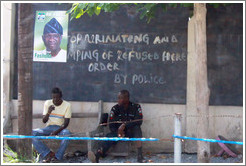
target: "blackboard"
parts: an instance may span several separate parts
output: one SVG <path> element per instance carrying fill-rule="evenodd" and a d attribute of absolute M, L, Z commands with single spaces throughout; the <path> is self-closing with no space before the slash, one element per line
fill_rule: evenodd
<path fill-rule="evenodd" d="M 207 39 L 208 69 L 208 76 L 210 92 L 210 105 L 232 105 L 243 106 L 243 3 L 239 4 L 235 4 L 224 7 L 220 7 L 216 9 L 209 7 L 207 9 Z"/>
<path fill-rule="evenodd" d="M 136 102 L 157 103 L 176 103 L 181 104 L 186 102 L 186 76 L 187 54 L 187 24 L 189 12 L 187 8 L 176 9 L 166 13 L 159 11 L 158 17 L 149 24 L 144 20 L 139 20 L 139 15 L 133 13 L 129 13 L 130 8 L 124 7 L 114 13 L 103 13 L 97 17 L 84 16 L 79 19 L 75 19 L 69 22 L 67 63 L 33 62 L 33 94 L 34 99 L 44 100 L 50 97 L 50 90 L 55 86 L 60 87 L 63 91 L 65 100 L 80 101 L 95 101 L 102 100 L 108 102 L 116 102 L 119 90 L 124 89 L 130 90 L 131 100 Z M 35 10 L 53 10 L 58 8 L 51 5 L 47 6 L 34 5 Z"/>
<path fill-rule="evenodd" d="M 188 8 L 178 8 L 169 10 L 165 14 L 160 10 L 157 11 L 157 17 L 148 24 L 143 20 L 140 20 L 137 14 L 131 8 L 123 7 L 119 11 L 112 13 L 103 13 L 99 16 L 83 16 L 82 18 L 72 20 L 69 24 L 69 31 L 70 41 L 67 46 L 70 51 L 68 55 L 68 61 L 66 64 L 58 63 L 33 63 L 33 98 L 39 100 L 45 100 L 50 97 L 50 90 L 55 86 L 59 86 L 63 90 L 65 99 L 75 101 L 97 101 L 101 99 L 105 101 L 116 101 L 118 91 L 122 89 L 128 89 L 131 94 L 131 99 L 136 102 L 186 104 L 187 36 L 187 24 L 190 14 Z M 213 8 L 207 5 L 207 28 L 208 80 L 210 91 L 210 105 L 230 105 L 243 106 L 243 23 L 243 4 L 234 4 L 225 7 Z M 125 42 L 113 42 L 100 43 L 102 36 L 106 37 L 107 35 L 116 37 L 120 35 L 147 36 L 149 40 L 149 45 L 145 41 L 133 43 Z M 117 53 L 125 52 L 129 55 L 131 51 L 144 54 L 148 53 L 153 54 L 158 54 L 160 59 L 148 60 L 140 61 L 134 58 L 130 61 L 126 60 L 117 61 Z M 71 4 L 33 4 L 34 14 L 36 10 L 68 10 Z M 116 70 L 110 71 L 107 70 L 103 71 L 89 72 L 89 66 L 91 63 L 100 65 L 100 63 L 114 65 L 115 61 L 117 63 Z M 177 58 L 178 61 L 162 61 L 161 58 L 164 51 L 178 54 L 181 58 Z M 79 41 L 76 39 L 87 36 L 91 38 L 94 36 L 94 43 L 97 37 L 98 43 L 77 44 L 71 43 Z M 137 78 L 142 81 L 143 76 L 158 80 L 164 84 L 152 83 L 140 83 L 136 81 L 132 82 L 132 77 Z M 87 54 L 87 58 L 90 53 L 98 54 L 99 60 L 93 59 L 85 59 L 81 60 L 81 56 L 77 59 L 78 56 L 74 54 L 74 50 L 79 50 L 76 54 Z M 110 60 L 102 60 L 103 51 L 109 53 L 103 55 L 114 55 Z M 153 44 L 153 41 L 159 37 L 163 39 L 163 43 Z M 15 95 L 17 98 L 17 86 L 15 86 Z M 124 76 L 127 77 L 124 81 Z M 173 36 L 173 43 L 171 40 Z M 166 41 L 168 37 L 169 42 Z"/>

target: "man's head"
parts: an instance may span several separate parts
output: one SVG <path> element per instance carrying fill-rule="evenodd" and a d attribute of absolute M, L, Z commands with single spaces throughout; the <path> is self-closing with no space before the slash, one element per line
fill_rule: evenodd
<path fill-rule="evenodd" d="M 63 29 L 60 23 L 54 18 L 53 18 L 45 25 L 42 38 L 47 50 L 47 51 L 51 51 L 51 53 L 53 52 L 58 53 L 60 50 L 60 45 L 62 38 L 63 33 Z"/>
<path fill-rule="evenodd" d="M 121 90 L 118 95 L 118 103 L 120 106 L 128 104 L 129 102 L 130 95 L 128 91 L 126 90 Z"/>
<path fill-rule="evenodd" d="M 52 95 L 53 103 L 57 106 L 59 106 L 62 102 L 62 91 L 58 88 L 56 87 L 52 89 Z"/>

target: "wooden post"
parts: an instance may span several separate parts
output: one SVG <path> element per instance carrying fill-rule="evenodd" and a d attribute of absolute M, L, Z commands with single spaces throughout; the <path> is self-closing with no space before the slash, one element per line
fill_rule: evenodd
<path fill-rule="evenodd" d="M 33 25 L 34 19 L 32 11 L 32 4 L 26 3 L 19 3 L 18 6 L 18 135 L 32 135 L 32 67 L 33 45 Z M 20 139 L 18 141 L 17 152 L 19 157 L 25 157 L 27 160 L 32 158 L 32 139 Z"/>
<path fill-rule="evenodd" d="M 196 91 L 197 111 L 199 118 L 198 117 L 197 132 L 197 137 L 200 138 L 209 138 L 209 121 L 208 117 L 209 113 L 209 100 L 210 92 L 208 87 L 207 70 L 207 55 L 206 32 L 206 4 L 204 3 L 195 3 L 194 6 L 195 28 L 195 44 L 196 64 L 196 68 L 194 69 L 196 72 L 196 86 L 197 90 Z M 198 145 L 197 149 L 198 157 L 198 162 L 202 163 L 206 163 L 209 162 L 210 158 L 210 146 L 209 142 L 198 141 L 197 145 Z"/>

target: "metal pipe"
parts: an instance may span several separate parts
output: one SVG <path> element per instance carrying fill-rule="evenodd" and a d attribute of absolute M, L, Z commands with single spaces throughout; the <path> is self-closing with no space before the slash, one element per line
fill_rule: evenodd
<path fill-rule="evenodd" d="M 174 138 L 174 163 L 181 163 L 181 155 L 182 151 L 181 148 L 182 144 L 181 143 L 181 139 L 177 138 Z M 181 114 L 179 113 L 175 113 L 174 122 L 174 134 L 180 136 L 181 136 Z"/>

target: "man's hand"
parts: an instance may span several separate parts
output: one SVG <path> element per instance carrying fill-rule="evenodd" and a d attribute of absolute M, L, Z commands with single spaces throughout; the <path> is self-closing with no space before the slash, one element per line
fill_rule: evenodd
<path fill-rule="evenodd" d="M 48 111 L 49 115 L 54 109 L 55 111 L 55 109 L 54 105 L 50 105 L 52 106 L 49 106 Z"/>
<path fill-rule="evenodd" d="M 50 107 L 49 105 L 48 112 L 46 113 L 47 114 L 43 116 L 43 123 L 46 123 L 47 122 L 52 111 L 55 110 L 55 106 L 53 105 L 52 105 Z"/>
<path fill-rule="evenodd" d="M 50 136 L 53 136 L 58 135 L 59 131 L 55 131 L 51 133 Z"/>
<path fill-rule="evenodd" d="M 125 131 L 124 133 L 125 128 L 125 124 L 123 123 L 118 129 L 118 137 L 124 137 L 125 135 Z"/>
<path fill-rule="evenodd" d="M 62 125 L 61 126 L 59 129 L 51 133 L 50 136 L 54 136 L 59 134 L 63 129 L 67 128 L 68 125 L 70 121 L 70 118 L 65 118 L 64 124 Z"/>

